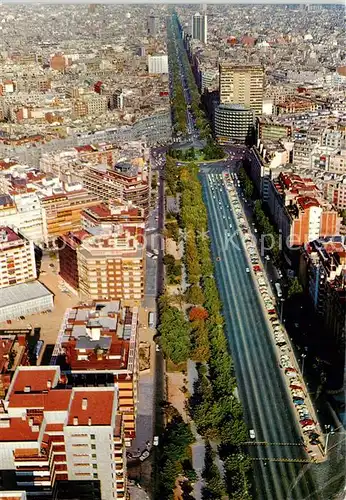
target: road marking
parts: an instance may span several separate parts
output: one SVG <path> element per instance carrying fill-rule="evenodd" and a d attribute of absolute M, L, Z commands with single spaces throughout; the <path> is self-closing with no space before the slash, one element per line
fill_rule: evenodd
<path fill-rule="evenodd" d="M 315 461 L 311 459 L 303 459 L 296 458 L 298 459 L 290 458 L 271 458 L 255 457 L 251 457 L 250 456 L 251 460 L 261 461 L 268 462 L 266 461 L 277 462 L 286 462 L 305 463 L 315 463 Z"/>
<path fill-rule="evenodd" d="M 275 443 L 263 441 L 264 442 L 257 442 L 251 441 L 249 442 L 244 442 L 241 444 L 246 445 L 253 445 L 272 446 L 305 446 L 304 443 L 289 443 L 291 442 L 285 443 Z"/>

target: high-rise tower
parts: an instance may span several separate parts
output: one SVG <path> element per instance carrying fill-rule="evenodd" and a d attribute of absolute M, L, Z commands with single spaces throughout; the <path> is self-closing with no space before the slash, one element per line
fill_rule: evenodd
<path fill-rule="evenodd" d="M 192 18 L 192 38 L 200 41 L 206 44 L 207 42 L 207 16 L 205 13 L 201 15 L 200 13 L 196 13 Z"/>
<path fill-rule="evenodd" d="M 222 62 L 219 66 L 219 76 L 220 104 L 241 104 L 254 110 L 257 115 L 262 113 L 264 87 L 264 71 L 262 66 L 258 65 L 238 65 Z"/>

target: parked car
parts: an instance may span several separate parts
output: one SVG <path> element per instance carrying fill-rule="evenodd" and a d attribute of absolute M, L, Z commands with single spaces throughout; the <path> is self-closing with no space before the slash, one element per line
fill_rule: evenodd
<path fill-rule="evenodd" d="M 150 454 L 148 450 L 145 450 L 141 455 L 139 458 L 140 461 L 144 461 L 145 459 L 149 457 Z"/>

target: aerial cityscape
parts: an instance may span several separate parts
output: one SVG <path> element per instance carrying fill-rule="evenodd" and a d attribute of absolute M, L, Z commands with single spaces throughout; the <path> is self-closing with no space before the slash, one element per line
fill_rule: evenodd
<path fill-rule="evenodd" d="M 346 47 L 345 12 L 343 4 L 213 4 L 98 4 L 0 3 L 0 500 L 342 500 L 346 498 L 346 379 L 345 358 L 346 302 Z"/>

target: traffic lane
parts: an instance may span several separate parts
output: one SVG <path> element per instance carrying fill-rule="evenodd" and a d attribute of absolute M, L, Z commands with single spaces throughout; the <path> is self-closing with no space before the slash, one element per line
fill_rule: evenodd
<path fill-rule="evenodd" d="M 241 393 L 245 400 L 244 403 L 245 415 L 249 428 L 254 427 L 257 432 L 257 436 L 259 436 L 259 427 L 253 423 L 261 423 L 261 429 L 265 429 L 265 417 L 261 411 L 260 394 L 256 389 L 255 382 L 256 377 L 255 372 L 255 368 L 256 364 L 249 358 L 250 354 L 245 339 L 244 329 L 250 330 L 251 326 L 247 320 L 247 314 L 244 315 L 243 308 L 239 296 L 234 287 L 234 281 L 239 287 L 238 273 L 235 280 L 231 279 L 232 273 L 230 266 L 233 261 L 229 256 L 223 255 L 222 259 L 218 264 L 218 268 L 224 268 L 221 273 L 217 272 L 218 284 L 221 290 L 225 313 L 226 327 L 237 331 L 230 343 L 232 351 L 236 348 L 238 351 L 243 353 L 243 359 L 247 360 L 246 367 L 242 366 L 242 371 L 237 373 L 237 382 Z M 215 215 L 215 224 L 213 224 L 213 228 L 216 238 L 212 241 L 223 238 L 224 229 L 218 221 L 223 220 L 218 217 L 219 210 L 218 203 L 214 203 L 214 207 L 210 204 Z M 260 447 L 257 451 L 254 447 L 250 452 L 265 459 L 265 449 Z M 232 324 L 228 320 L 229 316 L 228 312 L 232 310 Z M 271 489 L 268 484 L 267 478 L 265 477 L 267 484 L 266 490 Z M 228 310 L 224 306 L 228 306 Z"/>
<path fill-rule="evenodd" d="M 237 269 L 234 277 L 238 282 L 238 289 L 242 294 L 242 305 L 248 305 L 249 315 L 244 316 L 247 320 L 250 316 L 253 320 L 250 326 L 255 329 L 260 327 L 257 325 L 263 326 L 263 332 L 261 332 L 267 342 L 272 342 L 271 332 L 269 329 L 268 320 L 265 316 L 264 308 L 260 301 L 261 299 L 257 291 L 257 289 L 251 274 L 245 271 L 246 267 L 251 267 L 251 262 L 249 262 L 246 256 L 246 251 L 240 237 L 239 237 L 237 242 L 239 246 L 239 249 L 235 249 L 231 244 L 230 249 L 230 254 L 232 255 L 233 261 L 237 263 L 237 266 L 233 266 L 231 272 Z M 274 348 L 272 351 L 273 368 L 277 368 L 278 360 Z M 255 343 L 259 336 L 255 336 L 252 340 L 254 341 L 255 348 L 262 352 L 262 347 L 261 343 Z M 223 197 L 222 201 L 227 208 L 228 200 L 228 194 L 224 191 L 226 198 Z M 284 436 L 275 436 L 279 438 L 279 442 L 283 442 L 281 440 Z M 233 224 L 236 226 L 237 221 L 233 217 Z M 282 379 L 282 383 L 285 383 L 284 379 Z"/>
<path fill-rule="evenodd" d="M 287 452 L 286 455 L 287 457 Z M 267 386 L 267 385 L 266 384 L 266 386 Z M 280 443 L 280 440 L 279 441 Z"/>
<path fill-rule="evenodd" d="M 248 360 L 245 367 L 243 363 L 241 371 L 238 370 L 237 377 L 238 385 L 244 404 L 244 411 L 249 427 L 254 427 L 259 437 L 259 429 L 255 422 L 261 422 L 261 428 L 265 428 L 264 416 L 260 407 L 259 398 L 259 392 L 255 387 L 254 365 L 253 361 L 248 359 L 249 354 L 247 343 L 244 338 L 244 328 L 248 329 L 251 327 L 239 318 L 247 318 L 241 303 L 237 298 L 238 294 L 234 291 L 233 280 L 228 281 L 222 277 L 227 277 L 231 274 L 229 269 L 225 269 L 219 274 L 217 271 L 218 283 L 223 291 L 224 311 L 227 304 L 228 310 L 226 316 L 226 324 L 227 328 L 234 331 L 232 340 L 229 339 L 233 353 L 235 348 L 243 354 L 242 360 Z M 264 479 L 266 483 L 266 492 L 270 491 L 274 488 L 276 495 L 280 498 L 277 487 L 274 482 L 270 488 L 267 477 L 265 475 Z M 250 448 L 250 452 L 256 456 L 265 457 L 264 452 L 264 448 Z M 214 209 L 215 223 L 213 226 L 214 230 L 219 227 L 218 220 L 219 206 L 215 203 Z M 227 266 L 228 261 L 233 263 L 233 260 L 224 257 L 218 264 L 221 268 Z M 228 311 L 232 311 L 232 324 L 228 320 L 229 316 Z M 235 281 L 238 283 L 238 275 Z"/>
<path fill-rule="evenodd" d="M 293 406 L 290 399 L 290 394 L 289 394 L 286 381 L 281 370 L 279 370 L 279 374 L 281 377 L 281 384 L 286 391 L 286 399 L 291 404 L 287 407 L 291 409 L 291 421 L 295 424 L 293 430 L 299 437 L 301 431 L 298 424 L 294 410 Z M 277 361 L 276 350 L 273 345 L 271 330 L 271 326 L 265 311 L 264 307 L 261 302 L 261 297 L 258 291 L 257 286 L 255 292 L 257 299 L 259 309 L 262 313 L 262 319 L 266 323 L 270 338 L 268 339 L 273 347 L 274 357 L 274 361 Z M 294 478 L 294 474 L 292 477 L 292 471 L 295 467 L 291 464 L 284 468 L 289 473 L 290 477 L 288 478 L 290 483 Z M 308 490 L 307 486 L 305 484 L 301 484 L 303 490 L 298 494 L 298 498 L 302 498 L 301 494 L 306 494 Z M 290 448 L 285 448 L 285 455 L 287 458 L 289 451 L 294 451 Z M 247 255 L 245 247 L 243 249 L 243 254 L 246 262 L 246 255 Z M 227 201 L 229 204 L 228 193 L 227 195 Z M 248 265 L 250 268 L 251 263 L 248 261 Z M 283 442 L 281 437 L 281 440 L 278 442 Z M 255 286 L 255 283 L 252 279 L 252 281 Z"/>
<path fill-rule="evenodd" d="M 279 362 L 273 340 L 273 337 L 271 327 L 263 302 L 253 275 L 250 272 L 248 275 L 250 287 L 247 291 L 253 294 L 254 300 L 256 307 L 251 313 L 255 312 L 257 316 L 256 321 L 260 320 L 261 328 L 263 325 L 263 332 L 266 336 L 266 339 L 271 345 L 272 358 L 275 364 L 275 368 L 277 368 Z M 251 262 L 248 258 L 247 252 L 241 236 L 240 240 L 241 252 L 243 259 L 243 265 L 252 268 Z M 231 208 L 227 191 L 224 189 L 223 201 L 229 206 L 231 212 Z M 282 371 L 279 370 L 283 387 L 287 388 L 286 380 L 282 375 Z M 289 394 L 286 390 L 286 397 L 283 402 L 289 401 Z M 237 220 L 233 216 L 234 223 L 237 224 Z M 299 427 L 295 425 L 295 430 L 299 431 Z"/>
<path fill-rule="evenodd" d="M 216 219 L 217 219 L 219 214 L 218 207 L 216 207 L 217 212 L 215 214 Z M 266 389 L 266 387 L 264 387 L 264 392 L 262 393 L 265 393 Z M 242 312 L 244 316 L 247 316 L 245 315 L 247 314 L 244 315 L 244 309 Z M 239 273 L 237 277 L 238 279 L 239 281 Z M 269 382 L 269 386 L 270 388 L 270 384 Z M 239 304 L 238 302 L 237 305 Z M 245 312 L 246 314 L 246 310 Z"/>

